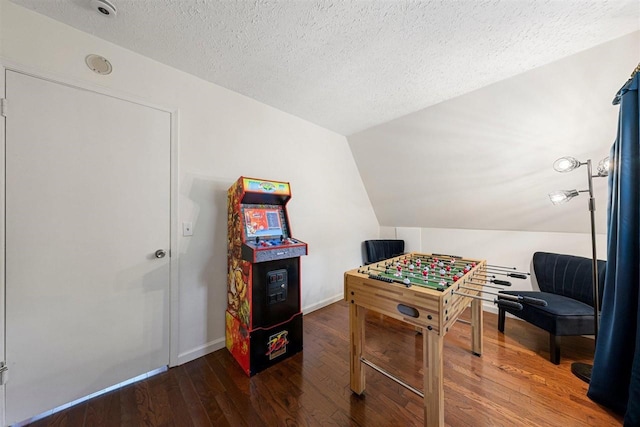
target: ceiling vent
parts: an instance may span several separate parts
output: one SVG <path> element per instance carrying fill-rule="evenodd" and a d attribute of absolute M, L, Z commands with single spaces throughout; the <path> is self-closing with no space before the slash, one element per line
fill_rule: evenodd
<path fill-rule="evenodd" d="M 88 67 L 93 71 L 98 74 L 105 75 L 112 73 L 112 66 L 110 62 L 105 58 L 99 55 L 91 54 L 86 56 L 85 61 Z"/>

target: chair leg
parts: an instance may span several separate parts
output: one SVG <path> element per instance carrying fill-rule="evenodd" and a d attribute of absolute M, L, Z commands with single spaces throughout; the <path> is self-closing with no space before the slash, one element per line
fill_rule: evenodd
<path fill-rule="evenodd" d="M 550 334 L 550 361 L 555 364 L 558 365 L 560 362 L 560 353 L 561 355 L 560 346 L 560 337 L 552 334 Z"/>
<path fill-rule="evenodd" d="M 499 332 L 504 333 L 505 323 L 506 312 L 503 308 L 499 308 L 498 317 L 498 328 Z"/>
<path fill-rule="evenodd" d="M 505 321 L 505 311 L 503 308 L 499 308 L 498 319 L 498 328 L 499 332 L 504 333 Z"/>

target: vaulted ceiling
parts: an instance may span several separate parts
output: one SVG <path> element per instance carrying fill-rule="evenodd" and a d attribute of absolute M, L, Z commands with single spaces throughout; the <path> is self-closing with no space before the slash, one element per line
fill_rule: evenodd
<path fill-rule="evenodd" d="M 15 3 L 94 35 L 342 134 L 349 135 L 516 75 L 637 30 L 640 26 L 640 3 L 635 0 L 602 1 L 598 0 L 426 0 L 422 1 L 366 0 L 341 1 L 331 0 L 262 0 L 240 1 L 186 0 L 109 0 L 117 8 L 117 15 L 107 18 L 98 13 L 90 0 L 10 0 Z"/>
<path fill-rule="evenodd" d="M 565 174 L 556 173 L 551 166 L 559 157 L 572 156 L 583 162 L 591 158 L 594 172 L 599 161 L 607 156 L 617 135 L 619 106 L 611 104 L 613 99 L 640 61 L 640 31 L 628 35 L 480 89 L 349 136 L 349 142 L 380 224 L 394 226 L 589 233 L 588 197 L 583 196 L 560 206 L 552 205 L 547 195 L 554 190 L 588 189 L 586 166 Z M 597 231 L 603 234 L 607 231 L 607 180 L 597 177 L 594 181 Z"/>

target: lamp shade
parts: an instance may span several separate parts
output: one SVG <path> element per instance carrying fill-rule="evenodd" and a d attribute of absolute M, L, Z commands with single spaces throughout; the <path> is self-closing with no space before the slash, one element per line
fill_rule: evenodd
<path fill-rule="evenodd" d="M 569 172 L 579 167 L 581 163 L 573 157 L 563 157 L 556 160 L 553 165 L 554 170 L 561 172 Z"/>
<path fill-rule="evenodd" d="M 579 191 L 575 190 L 559 190 L 549 193 L 549 197 L 552 203 L 556 205 L 566 203 L 572 198 L 579 195 Z"/>
<path fill-rule="evenodd" d="M 604 177 L 608 176 L 610 167 L 610 160 L 609 156 L 607 156 L 598 163 L 597 170 L 597 176 L 600 177 Z"/>

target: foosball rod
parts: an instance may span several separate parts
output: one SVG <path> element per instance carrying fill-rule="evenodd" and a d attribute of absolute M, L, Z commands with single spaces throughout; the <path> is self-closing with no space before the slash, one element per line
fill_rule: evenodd
<path fill-rule="evenodd" d="M 434 279 L 426 278 L 414 275 L 415 276 L 409 276 L 409 273 L 401 273 L 401 277 L 411 279 L 411 278 L 424 281 L 428 281 L 431 282 L 440 287 L 444 287 L 440 284 L 438 279 Z M 387 272 L 386 269 L 377 268 L 375 267 L 371 268 L 371 266 L 367 266 L 367 270 L 364 271 L 371 271 L 388 274 L 394 274 L 396 273 Z"/>
<path fill-rule="evenodd" d="M 495 265 L 487 264 L 487 268 L 490 269 L 495 269 L 502 270 L 513 271 L 518 272 L 516 267 L 511 267 Z M 530 273 L 528 272 L 519 272 L 522 273 L 530 275 Z"/>
<path fill-rule="evenodd" d="M 373 271 L 369 269 L 361 271 L 359 268 L 358 273 L 368 275 L 370 278 L 388 282 L 393 282 L 402 284 L 407 287 L 409 287 L 413 285 L 427 287 L 440 291 L 446 290 L 446 287 L 439 284 L 435 284 L 425 283 L 424 284 L 414 283 L 411 282 L 409 276 L 402 279 L 391 277 L 382 276 L 379 274 L 373 274 L 376 273 L 381 273 L 384 271 L 374 269 Z"/>
<path fill-rule="evenodd" d="M 383 264 L 385 268 L 395 268 L 399 265 L 406 268 L 407 266 L 400 263 L 396 264 L 392 262 L 388 262 L 390 263 L 385 263 Z M 460 273 L 459 277 L 461 277 L 471 271 L 471 269 L 470 269 L 466 272 L 465 273 L 463 268 L 458 268 L 458 271 L 453 271 L 453 273 Z M 431 270 L 436 271 L 436 269 L 445 269 L 445 267 L 451 267 L 449 266 L 440 266 L 431 268 L 429 265 L 425 265 L 425 268 L 429 268 L 431 272 Z M 423 270 L 422 266 L 416 266 L 414 265 L 416 269 L 416 270 L 421 271 Z M 381 264 L 377 264 L 378 268 Z M 451 272 L 451 269 L 450 270 L 446 272 Z"/>
<path fill-rule="evenodd" d="M 452 277 L 443 276 L 432 278 L 421 276 L 414 272 L 414 276 L 410 276 L 411 273 L 406 273 L 403 271 L 400 273 L 401 277 L 412 278 L 418 280 L 427 281 L 435 284 L 441 287 L 440 282 L 442 279 L 449 285 L 455 283 Z M 391 266 L 384 266 L 384 268 L 380 268 L 380 264 L 376 264 L 375 266 L 370 265 L 366 267 L 361 267 L 364 269 L 366 268 L 365 272 L 369 271 L 373 271 L 381 273 L 390 274 L 396 274 L 386 271 L 394 268 Z M 511 282 L 499 280 L 494 278 L 495 279 L 489 279 L 489 282 L 504 286 L 511 286 Z M 473 280 L 475 275 L 479 272 L 474 272 L 467 280 Z M 457 279 L 460 280 L 464 275 L 464 274 Z M 479 279 L 482 280 L 488 280 L 486 279 Z"/>
<path fill-rule="evenodd" d="M 492 270 L 503 271 L 519 273 L 523 274 L 530 275 L 530 272 L 520 271 L 519 271 L 514 267 L 509 268 L 505 267 L 499 267 L 488 265 L 487 266 L 487 270 Z"/>
<path fill-rule="evenodd" d="M 470 285 L 481 286 L 491 288 L 493 289 L 504 290 L 503 287 L 506 286 L 511 286 L 511 283 L 507 282 L 504 283 L 509 283 L 509 285 L 497 286 L 489 285 L 485 283 L 476 283 L 471 280 L 466 283 L 472 284 Z"/>
<path fill-rule="evenodd" d="M 436 287 L 437 290 L 443 290 L 447 287 L 457 282 L 453 280 L 453 278 L 446 277 L 434 278 L 426 278 L 418 275 L 410 276 L 411 273 L 401 273 L 399 274 L 405 279 L 416 279 L 414 280 L 425 282 L 432 287 Z M 380 269 L 379 264 L 373 267 L 370 265 L 366 267 L 367 269 L 359 272 L 362 274 L 370 274 L 371 271 L 379 273 L 392 274 L 396 274 L 386 271 L 390 268 Z M 504 286 L 511 286 L 510 282 L 494 279 L 496 280 L 491 280 L 492 283 L 501 284 Z M 464 281 L 468 281 L 472 284 L 479 286 L 485 286 L 492 287 L 491 285 L 472 283 L 470 281 L 474 279 L 473 274 Z M 411 283 L 407 284 L 402 280 L 393 278 L 396 281 L 404 284 L 408 287 Z M 446 287 L 440 283 L 442 281 L 446 282 Z M 503 289 L 500 287 L 494 287 L 497 289 Z M 419 286 L 419 283 L 413 283 Z"/>
<path fill-rule="evenodd" d="M 442 279 L 449 285 L 455 283 L 453 277 L 433 275 L 434 277 L 431 278 L 422 276 L 417 273 L 413 273 L 415 276 L 410 276 L 411 273 L 407 273 L 403 269 L 400 276 L 403 277 L 412 278 L 427 281 L 438 284 Z M 366 267 L 367 269 L 387 274 L 396 274 L 386 270 L 393 270 L 394 266 L 384 266 L 384 268 L 380 267 L 380 263 L 373 266 L 370 265 Z M 483 280 L 503 286 L 511 286 L 511 282 L 495 279 L 495 276 L 487 276 L 491 279 L 482 278 L 477 280 Z M 478 272 L 473 272 L 470 277 L 464 280 L 473 280 L 475 275 L 480 273 Z M 459 280 L 469 273 L 464 273 L 457 279 Z M 422 272 L 419 268 L 417 271 Z"/>
<path fill-rule="evenodd" d="M 513 295 L 482 290 L 481 292 L 493 295 L 499 296 L 499 298 L 504 298 L 510 300 L 528 304 L 533 305 L 545 307 L 547 306 L 547 302 L 545 300 L 519 295 Z M 460 285 L 459 288 L 471 290 L 476 290 L 476 289 L 464 286 L 465 285 Z"/>
<path fill-rule="evenodd" d="M 389 271 L 387 271 L 393 269 L 389 267 L 380 268 L 378 263 L 376 266 L 369 265 L 358 270 L 358 273 L 378 277 L 382 280 L 393 282 L 401 283 L 408 287 L 412 284 L 411 279 L 424 282 L 429 287 L 435 288 L 438 290 L 443 290 L 457 282 L 452 278 L 444 276 L 439 278 L 426 278 L 415 274 L 412 276 L 408 273 L 400 272 L 400 275 L 403 279 L 395 277 L 388 277 L 373 273 L 396 274 Z M 472 274 L 469 278 L 465 279 L 465 283 L 467 282 L 473 285 L 480 286 L 486 286 L 491 288 L 502 289 L 501 287 L 487 285 L 485 282 L 481 283 L 475 283 L 471 281 L 475 279 Z M 504 286 L 511 286 L 511 283 L 504 280 L 490 279 L 490 283 L 502 284 Z M 416 285 L 421 286 L 421 283 L 412 283 Z M 441 284 L 443 280 L 446 284 L 446 286 Z M 479 279 L 485 281 L 487 279 Z"/>
<path fill-rule="evenodd" d="M 523 308 L 522 304 L 518 302 L 502 299 L 495 299 L 491 300 L 491 299 L 459 292 L 452 290 L 451 293 L 462 296 L 476 299 L 488 302 L 491 302 L 499 307 L 510 308 L 518 310 L 522 310 Z"/>
<path fill-rule="evenodd" d="M 386 270 L 397 270 L 397 266 L 389 265 L 384 265 L 376 264 L 375 266 L 369 265 L 362 268 L 372 268 L 378 271 L 383 271 L 388 274 L 392 274 Z M 409 269 L 403 266 L 401 270 L 403 274 L 408 274 L 412 273 L 417 276 L 412 276 L 418 278 L 417 274 L 422 275 L 423 270 L 420 268 L 415 268 L 413 272 Z M 446 278 L 446 276 L 440 276 L 440 278 Z M 434 273 L 431 275 L 435 276 L 438 274 Z M 406 273 L 407 270 L 410 273 Z"/>
<path fill-rule="evenodd" d="M 411 283 L 406 283 L 402 280 L 394 278 L 390 278 L 383 276 L 377 275 L 372 272 L 362 271 L 358 270 L 358 273 L 368 275 L 369 278 L 383 281 L 391 283 L 393 283 L 393 282 L 402 284 L 407 287 L 411 287 Z"/>
<path fill-rule="evenodd" d="M 470 281 L 469 281 L 465 283 L 469 283 L 471 285 L 477 286 L 481 286 L 486 288 L 497 289 L 501 291 L 505 290 L 504 289 L 504 287 L 500 286 L 496 286 L 488 285 L 485 283 L 478 283 Z"/>
<path fill-rule="evenodd" d="M 431 259 L 440 258 L 444 257 L 451 260 L 455 259 L 456 260 L 465 260 L 465 258 L 458 256 L 454 255 L 438 254 L 413 254 L 415 255 L 408 254 L 404 254 L 406 255 L 402 255 L 403 259 L 419 258 L 422 259 Z M 469 261 L 471 260 L 466 260 Z"/>
<path fill-rule="evenodd" d="M 487 265 L 486 270 L 488 273 L 505 275 L 510 277 L 514 277 L 524 279 L 531 274 L 528 272 L 523 272 L 519 271 L 514 267 L 507 267 L 491 265 Z M 468 264 L 458 260 L 454 260 L 454 265 L 458 264 L 465 264 L 465 268 Z M 508 272 L 506 275 L 504 272 Z"/>
<path fill-rule="evenodd" d="M 503 266 L 488 264 L 487 263 L 487 267 L 491 267 L 503 269 L 508 270 L 516 270 L 516 267 L 511 267 Z"/>
<path fill-rule="evenodd" d="M 482 280 L 489 283 L 493 283 L 497 285 L 504 286 L 512 286 L 511 282 L 497 279 L 493 278 L 488 279 L 484 278 L 482 278 L 477 280 Z M 500 287 L 487 285 L 483 283 L 482 286 L 485 286 L 497 288 L 501 289 Z M 470 280 L 474 280 L 475 278 L 473 274 L 470 279 Z M 480 285 L 477 283 L 472 283 L 478 285 Z"/>
<path fill-rule="evenodd" d="M 529 272 L 513 271 L 509 270 L 505 270 L 493 268 L 487 268 L 487 272 L 502 272 L 500 273 L 507 272 L 507 271 L 511 274 L 519 274 L 527 276 L 531 275 L 530 274 Z"/>
<path fill-rule="evenodd" d="M 426 262 L 431 263 L 440 262 L 457 265 L 455 264 L 462 265 L 477 264 L 476 260 L 469 260 L 454 258 L 447 258 L 427 257 L 418 256 L 413 258 L 423 260 Z"/>
<path fill-rule="evenodd" d="M 490 272 L 494 271 L 502 273 L 507 270 L 510 274 L 527 275 L 531 274 L 528 272 L 517 271 L 516 267 L 509 267 L 493 265 L 487 264 L 486 269 L 489 273 Z M 468 264 L 459 259 L 455 258 L 446 261 L 454 261 L 453 264 Z M 439 259 L 438 261 L 445 261 Z M 476 261 L 472 261 L 472 263 L 474 262 Z"/>
<path fill-rule="evenodd" d="M 401 272 L 400 275 L 408 279 L 422 280 L 424 282 L 431 282 L 432 284 L 440 289 L 444 286 L 440 285 L 440 281 L 446 281 L 448 286 L 456 282 L 452 277 L 443 276 L 431 278 L 422 276 L 422 277 L 415 275 L 411 276 L 407 273 Z M 481 274 L 480 272 L 474 272 L 467 280 L 471 281 L 477 278 L 473 277 L 477 274 L 483 276 L 480 280 L 502 286 L 512 286 L 510 281 L 496 279 L 495 276 Z M 370 265 L 366 267 L 367 269 L 363 274 L 372 269 L 377 272 L 382 273 L 389 274 L 393 274 L 386 271 L 394 267 L 385 265 L 384 268 L 380 268 L 380 264 L 376 264 L 375 268 Z M 488 285 L 485 283 L 469 283 L 479 286 L 486 286 L 491 288 L 502 289 L 500 287 Z M 397 281 L 406 285 L 403 281 L 396 279 Z M 463 275 L 458 280 L 465 276 Z"/>
<path fill-rule="evenodd" d="M 496 276 L 491 276 L 496 274 L 520 279 L 527 279 L 527 276 L 523 274 L 515 273 L 507 273 L 499 272 L 491 271 L 493 272 L 489 272 L 489 274 L 484 274 L 486 276 L 489 277 L 494 277 Z M 483 275 L 483 273 L 478 273 L 476 274 Z"/>
<path fill-rule="evenodd" d="M 438 258 L 434 256 L 427 257 L 419 256 L 413 257 L 407 256 L 402 260 L 410 260 L 417 259 L 424 260 L 429 263 L 441 262 L 456 265 L 464 265 L 465 267 L 469 266 L 470 261 L 475 268 L 475 261 L 462 259 L 462 258 L 450 255 L 439 255 L 437 256 L 451 257 L 447 259 Z M 504 274 L 505 270 L 510 272 L 505 275 L 512 277 L 525 279 L 524 278 L 531 273 L 516 271 L 516 267 L 508 267 L 493 265 L 487 265 L 487 271 L 498 274 Z"/>
<path fill-rule="evenodd" d="M 420 275 L 420 273 L 413 273 L 414 274 L 413 276 L 409 275 L 412 273 L 406 273 L 404 270 L 400 273 L 401 277 L 412 278 L 418 280 L 428 281 L 439 285 L 441 281 L 445 281 L 449 285 L 457 282 L 457 280 L 453 280 L 453 277 L 445 276 L 439 276 L 435 275 L 431 278 Z M 388 266 L 383 269 L 378 265 L 374 267 L 368 266 L 367 265 L 367 269 L 372 269 L 377 272 L 388 274 L 395 274 L 386 270 L 392 270 L 394 267 Z M 511 283 L 506 281 L 501 281 L 496 279 L 491 281 L 498 284 L 502 283 L 506 286 L 511 286 Z M 458 277 L 458 280 L 462 279 L 466 273 Z M 473 273 L 469 278 L 464 280 L 469 280 L 473 279 Z"/>
<path fill-rule="evenodd" d="M 412 259 L 419 259 L 426 262 L 447 262 L 451 264 L 456 263 L 468 263 L 476 261 L 461 259 L 463 258 L 456 258 L 437 256 L 429 256 L 417 255 L 408 259 L 414 258 Z"/>
<path fill-rule="evenodd" d="M 459 256 L 453 255 L 435 254 L 431 254 L 432 257 L 447 257 L 451 260 L 461 261 L 465 261 L 465 260 L 465 259 Z M 510 267 L 497 265 L 487 264 L 486 267 L 488 268 L 492 268 L 506 270 L 517 270 L 517 268 L 515 267 Z M 470 260 L 466 260 L 467 261 L 472 261 Z M 525 274 L 529 274 L 531 273 L 527 273 Z"/>
<path fill-rule="evenodd" d="M 467 260 L 459 258 L 441 258 L 430 256 L 415 255 L 413 256 L 408 255 L 403 258 L 398 259 L 402 261 L 407 260 L 418 260 L 418 259 L 427 263 L 431 263 L 436 262 L 436 258 L 440 262 L 447 262 L 450 264 L 463 264 L 476 263 L 476 260 Z M 398 260 L 394 261 L 398 263 Z"/>

